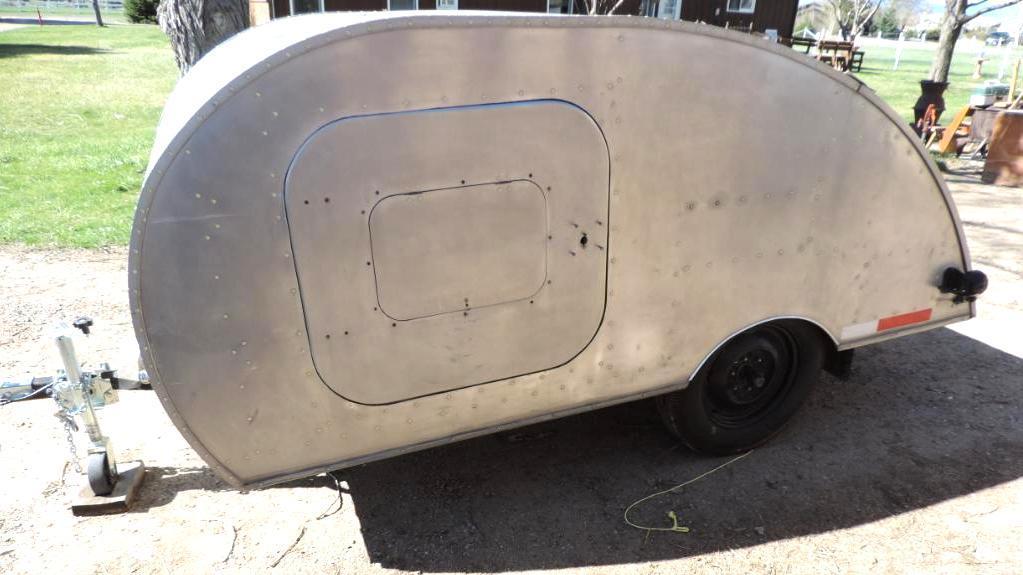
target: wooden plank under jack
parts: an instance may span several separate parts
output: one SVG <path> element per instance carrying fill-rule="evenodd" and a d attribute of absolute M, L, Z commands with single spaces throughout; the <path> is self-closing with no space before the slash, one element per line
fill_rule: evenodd
<path fill-rule="evenodd" d="M 944 154 L 954 152 L 956 147 L 956 135 L 966 118 L 973 114 L 973 108 L 969 105 L 959 110 L 954 117 L 952 121 L 945 129 L 938 145 L 938 153 Z"/>
<path fill-rule="evenodd" d="M 128 511 L 136 498 L 146 470 L 142 460 L 118 464 L 118 479 L 112 492 L 105 496 L 98 496 L 93 493 L 87 482 L 70 507 L 74 516 L 83 516 L 122 513 Z"/>

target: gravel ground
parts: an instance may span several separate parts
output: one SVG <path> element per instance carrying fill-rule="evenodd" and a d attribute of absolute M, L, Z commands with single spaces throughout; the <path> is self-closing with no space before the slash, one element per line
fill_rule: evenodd
<path fill-rule="evenodd" d="M 502 572 L 562 569 L 576 573 L 941 573 L 1016 574 L 1023 571 L 1023 337 L 1023 192 L 978 184 L 975 164 L 949 175 L 977 266 L 988 273 L 992 284 L 974 321 L 861 349 L 851 378 L 841 381 L 825 376 L 795 423 L 768 446 L 676 494 L 653 500 L 637 508 L 633 519 L 664 525 L 673 510 L 689 533 L 642 533 L 622 523 L 622 510 L 635 499 L 680 483 L 725 461 L 694 456 L 674 444 L 660 428 L 649 401 L 630 404 L 342 471 L 339 484 L 326 475 L 249 493 L 233 491 L 215 477 L 181 439 L 150 392 L 122 392 L 122 403 L 100 413 L 122 459 L 144 459 L 150 470 L 135 510 L 123 515 L 75 519 L 67 508 L 80 480 L 68 463 L 66 445 L 49 400 L 33 401 L 0 408 L 0 573 L 185 573 L 204 572 L 368 573 L 391 569 L 419 572 Z M 0 374 L 43 373 L 54 368 L 47 322 L 89 313 L 97 322 L 92 355 L 133 369 L 136 354 L 125 300 L 125 251 L 39 251 L 1 247 Z"/>

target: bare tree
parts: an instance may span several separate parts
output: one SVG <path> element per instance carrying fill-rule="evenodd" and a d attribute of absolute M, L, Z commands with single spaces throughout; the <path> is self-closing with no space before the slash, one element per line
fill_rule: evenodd
<path fill-rule="evenodd" d="M 871 20 L 879 8 L 882 0 L 828 0 L 828 5 L 835 21 L 839 27 L 843 40 L 854 40 Z"/>
<path fill-rule="evenodd" d="M 98 0 L 92 0 L 92 6 L 94 10 L 97 25 L 100 27 L 104 27 L 105 26 L 103 22 Z"/>
<path fill-rule="evenodd" d="M 613 15 L 620 8 L 624 1 L 625 0 L 583 0 L 584 7 L 587 15 Z"/>
<path fill-rule="evenodd" d="M 901 30 L 909 27 L 919 20 L 919 16 L 924 10 L 924 0 L 891 0 L 887 3 L 894 8 L 896 20 Z"/>
<path fill-rule="evenodd" d="M 947 82 L 955 46 L 965 25 L 978 16 L 1019 3 L 1022 0 L 1005 0 L 999 3 L 988 3 L 992 0 L 978 0 L 971 2 L 967 0 L 946 0 L 945 11 L 940 33 L 938 47 L 930 71 L 930 80 L 937 82 Z"/>
<path fill-rule="evenodd" d="M 248 0 L 162 0 L 157 11 L 159 26 L 170 39 L 178 67 L 183 74 L 203 56 L 219 43 L 248 27 L 249 21 Z"/>
<path fill-rule="evenodd" d="M 881 12 L 885 13 L 890 12 L 895 21 L 895 25 L 901 30 L 908 28 L 912 28 L 920 19 L 920 14 L 925 12 L 925 0 L 881 0 L 882 7 Z"/>

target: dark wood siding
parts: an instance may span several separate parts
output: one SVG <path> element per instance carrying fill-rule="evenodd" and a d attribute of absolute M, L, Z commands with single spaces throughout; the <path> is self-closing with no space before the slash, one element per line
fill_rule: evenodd
<path fill-rule="evenodd" d="M 771 1 L 760 1 L 756 7 L 756 20 L 755 27 L 759 26 L 760 31 L 773 28 L 777 29 L 780 37 L 788 38 L 792 36 L 794 29 L 795 17 L 798 6 L 798 0 L 787 1 L 783 0 L 775 0 Z"/>
<path fill-rule="evenodd" d="M 717 25 L 741 31 L 745 31 L 756 30 L 755 14 L 736 12 L 728 12 L 725 6 L 723 8 Z M 758 6 L 762 2 L 757 2 Z"/>
<path fill-rule="evenodd" d="M 459 0 L 458 8 L 464 10 L 487 10 L 508 11 L 531 12 L 547 12 L 547 4 L 546 0 Z"/>
<path fill-rule="evenodd" d="M 681 11 L 681 20 L 697 22 L 705 22 L 711 24 L 715 24 L 717 19 L 717 15 L 714 10 L 719 7 L 723 12 L 723 2 L 712 0 L 691 0 L 687 1 L 683 0 Z"/>
<path fill-rule="evenodd" d="M 616 10 L 614 15 L 639 15 L 642 4 L 644 0 L 624 0 L 621 6 Z M 587 9 L 586 0 L 573 0 L 574 3 L 573 14 L 578 15 L 585 15 Z M 546 3 L 543 10 L 546 11 Z M 657 0 L 647 0 L 655 2 Z"/>
<path fill-rule="evenodd" d="M 459 8 L 463 10 L 482 10 L 524 12 L 536 12 L 545 13 L 547 9 L 547 0 L 459 0 Z M 387 0 L 324 0 L 325 11 L 374 11 L 387 9 Z M 642 0 L 625 0 L 616 12 L 617 15 L 638 15 Z M 273 17 L 283 17 L 289 15 L 289 0 L 271 0 L 273 4 Z M 436 10 L 436 0 L 419 0 L 419 10 Z M 576 5 L 575 9 L 577 14 L 585 12 L 584 0 L 576 0 Z"/>
<path fill-rule="evenodd" d="M 288 0 L 271 0 L 271 13 L 273 18 L 284 17 L 289 15 L 289 4 Z"/>
<path fill-rule="evenodd" d="M 324 7 L 326 11 L 371 11 L 386 10 L 387 6 L 387 0 L 324 0 Z"/>
<path fill-rule="evenodd" d="M 790 37 L 793 31 L 795 16 L 798 0 L 757 0 L 753 14 L 727 11 L 727 0 L 683 0 L 681 16 L 683 20 L 703 22 L 714 25 L 744 31 L 750 30 L 750 24 L 755 32 L 763 32 L 769 29 L 777 29 L 780 37 Z"/>
<path fill-rule="evenodd" d="M 682 0 L 681 18 L 688 21 L 703 22 L 714 25 L 744 31 L 752 30 L 761 33 L 769 29 L 776 29 L 781 37 L 790 37 L 793 31 L 798 0 L 757 0 L 754 14 L 727 11 L 727 0 Z M 488 10 L 530 12 L 547 12 L 547 0 L 459 0 L 459 8 L 465 10 Z M 386 10 L 388 0 L 323 0 L 326 11 L 365 11 Z M 622 15 L 640 15 L 642 0 L 625 0 L 616 13 Z M 289 0 L 271 0 L 273 18 L 289 16 Z M 419 0 L 419 10 L 432 10 L 436 8 L 436 0 Z M 583 13 L 585 8 L 584 0 L 575 0 L 576 13 Z"/>

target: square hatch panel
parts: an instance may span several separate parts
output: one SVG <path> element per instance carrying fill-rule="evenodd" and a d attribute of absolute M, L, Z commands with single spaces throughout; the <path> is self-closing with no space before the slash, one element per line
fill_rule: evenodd
<path fill-rule="evenodd" d="M 546 275 L 547 225 L 546 198 L 534 182 L 520 180 L 388 196 L 379 202 L 371 212 L 369 224 L 378 300 L 382 311 L 392 319 L 407 320 L 528 299 L 542 288 Z"/>
<path fill-rule="evenodd" d="M 568 102 L 540 100 L 342 118 L 317 128 L 298 151 L 285 180 L 285 207 L 312 357 L 322 382 L 348 400 L 366 404 L 387 404 L 550 369 L 567 363 L 588 345 L 602 322 L 606 294 L 609 165 L 607 148 L 600 130 L 588 114 Z"/>

